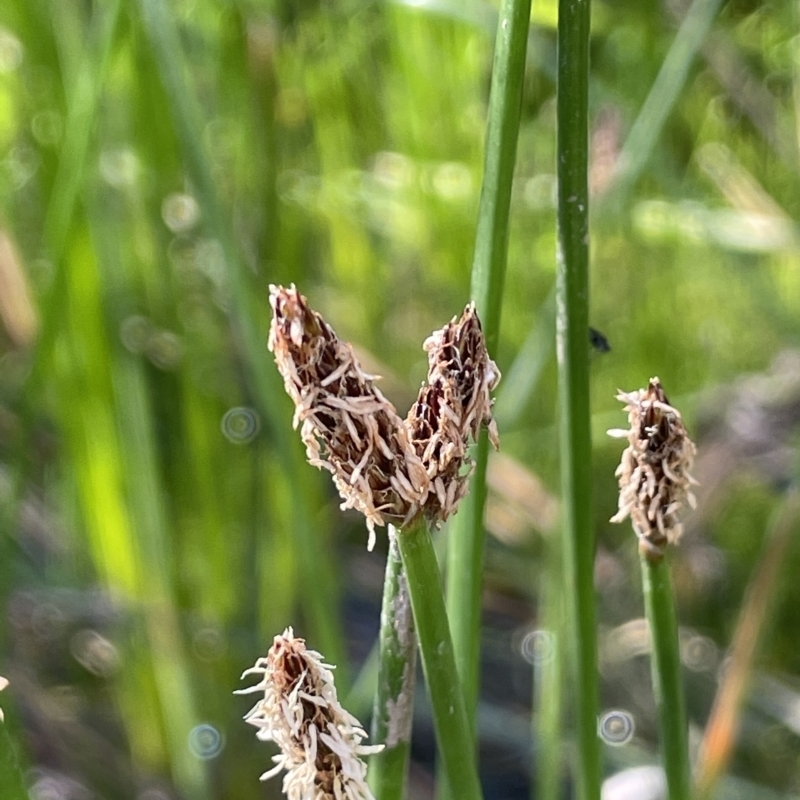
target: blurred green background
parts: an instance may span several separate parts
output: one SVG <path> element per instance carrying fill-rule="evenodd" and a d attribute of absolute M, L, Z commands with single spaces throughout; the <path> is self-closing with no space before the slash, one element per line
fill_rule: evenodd
<path fill-rule="evenodd" d="M 370 672 L 363 665 L 377 634 L 385 539 L 368 555 L 363 519 L 341 512 L 329 479 L 307 465 L 267 344 L 269 284 L 294 282 L 359 354 L 404 416 L 426 372 L 423 339 L 461 310 L 468 297 L 496 10 L 492 4 L 460 0 L 258 2 L 253 0 L 5 0 L 0 14 L 0 670 L 12 683 L 0 700 L 35 798 L 151 800 L 279 797 L 280 781 L 257 783 L 272 754 L 241 721 L 250 699 L 231 696 L 240 675 L 288 624 L 338 667 L 339 692 L 364 722 L 370 714 Z M 756 604 L 763 636 L 753 663 L 726 798 L 800 795 L 800 621 L 800 547 L 769 522 L 795 478 L 800 408 L 800 6 L 795 2 L 594 0 L 591 101 L 591 323 L 609 339 L 611 351 L 592 354 L 602 704 L 636 726 L 632 740 L 605 750 L 606 775 L 644 787 L 641 768 L 658 762 L 634 537 L 628 526 L 612 526 L 620 446 L 604 430 L 625 425 L 615 393 L 658 375 L 698 443 L 699 501 L 674 562 L 693 743 L 702 735 L 746 595 L 771 551 L 780 564 Z M 554 159 L 556 2 L 536 0 L 532 19 L 498 363 L 505 376 L 496 403 L 503 452 L 491 463 L 481 715 L 483 776 L 488 800 L 527 797 L 538 770 L 529 717 L 534 680 L 558 635 L 544 624 L 544 602 L 557 594 L 558 477 L 553 290 L 555 271 Z M 411 797 L 429 797 L 433 739 L 421 697 Z"/>

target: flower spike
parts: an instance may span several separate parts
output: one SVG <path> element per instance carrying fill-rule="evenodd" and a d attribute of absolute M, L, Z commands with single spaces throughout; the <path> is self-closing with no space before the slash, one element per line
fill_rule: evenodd
<path fill-rule="evenodd" d="M 491 442 L 496 449 L 499 445 L 497 430 L 491 412 L 492 405 L 491 392 L 500 380 L 500 372 L 488 355 L 481 327 L 474 304 L 470 302 L 459 319 L 455 317 L 445 327 L 431 334 L 423 346 L 428 355 L 429 367 L 427 379 L 405 421 L 413 443 L 431 480 L 433 491 L 425 507 L 425 514 L 431 524 L 438 526 L 454 513 L 460 501 L 466 493 L 473 463 L 468 451 L 471 442 L 477 439 L 481 426 L 486 424 Z"/>
<path fill-rule="evenodd" d="M 652 378 L 647 388 L 628 393 L 620 392 L 616 397 L 625 404 L 630 426 L 627 430 L 614 429 L 607 432 L 613 437 L 628 439 L 628 446 L 623 452 L 621 461 L 615 473 L 619 480 L 619 509 L 611 522 L 623 522 L 628 516 L 639 539 L 640 551 L 652 561 L 660 561 L 665 554 L 667 544 L 677 542 L 682 532 L 679 510 L 686 504 L 694 509 L 696 501 L 690 487 L 696 483 L 690 473 L 696 448 L 688 436 L 679 411 L 669 404 L 658 378 Z"/>
<path fill-rule="evenodd" d="M 320 654 L 307 648 L 303 639 L 296 638 L 290 626 L 282 635 L 276 636 L 266 658 L 261 658 L 241 676 L 262 675 L 260 683 L 236 694 L 264 693 L 244 719 L 257 728 L 257 738 L 275 742 L 282 751 L 273 758 L 275 766 L 260 777 L 264 781 L 284 770 L 283 791 L 290 800 L 375 800 L 366 783 L 366 765 L 361 756 L 382 751 L 383 745 L 364 746 L 360 743 L 368 737 L 360 723 L 341 706 L 338 700 L 330 665 L 325 664 Z"/>
<path fill-rule="evenodd" d="M 330 471 L 343 501 L 342 508 L 355 508 L 365 515 L 370 535 L 368 547 L 371 551 L 375 541 L 374 527 L 390 523 L 401 529 L 422 515 L 435 527 L 453 514 L 466 491 L 472 462 L 467 449 L 485 424 L 494 447 L 498 444 L 496 427 L 491 415 L 491 394 L 501 375 L 489 356 L 474 304 L 468 305 L 462 315 L 431 335 L 425 343 L 429 364 L 428 378 L 406 420 L 401 420 L 394 407 L 374 385 L 374 378 L 363 371 L 349 344 L 342 342 L 319 314 L 311 309 L 295 287 L 270 286 L 270 303 L 274 312 L 268 340 L 287 392 L 295 403 L 294 427 L 299 426 L 310 464 Z"/>
<path fill-rule="evenodd" d="M 341 341 L 333 330 L 294 287 L 270 286 L 270 297 L 273 315 L 268 348 L 273 352 L 287 392 L 295 403 L 294 427 L 299 426 L 310 464 L 331 471 L 336 486 L 343 500 L 342 508 L 355 508 L 365 515 L 370 533 L 369 550 L 374 544 L 374 525 L 385 526 L 388 521 L 400 527 L 413 519 L 429 493 L 429 478 L 409 440 L 408 433 L 394 407 L 374 385 L 374 378 L 363 371 L 349 344 Z"/>

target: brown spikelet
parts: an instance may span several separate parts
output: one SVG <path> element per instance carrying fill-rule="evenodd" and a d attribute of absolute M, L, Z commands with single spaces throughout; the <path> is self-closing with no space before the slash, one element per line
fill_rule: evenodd
<path fill-rule="evenodd" d="M 389 521 L 401 527 L 410 520 L 427 497 L 429 479 L 409 440 L 407 432 L 394 407 L 374 385 L 372 377 L 364 373 L 349 344 L 342 342 L 320 315 L 309 308 L 305 298 L 294 289 L 272 286 L 269 293 L 273 314 L 269 343 L 288 393 L 296 405 L 293 426 L 300 425 L 301 437 L 306 446 L 308 460 L 312 465 L 329 470 L 343 501 L 342 508 L 355 508 L 365 514 L 370 532 L 370 550 L 374 541 L 374 525 L 384 526 Z"/>
<path fill-rule="evenodd" d="M 287 391 L 295 403 L 294 427 L 299 426 L 310 464 L 329 470 L 343 501 L 342 508 L 356 508 L 365 515 L 370 533 L 369 549 L 374 545 L 374 527 L 391 523 L 400 529 L 422 514 L 436 526 L 454 512 L 467 487 L 470 463 L 468 444 L 477 437 L 481 425 L 487 425 L 492 443 L 497 446 L 497 431 L 491 416 L 491 392 L 501 376 L 488 355 L 475 307 L 470 303 L 462 315 L 429 337 L 424 346 L 429 358 L 429 376 L 406 420 L 400 419 L 394 407 L 374 385 L 374 378 L 364 373 L 352 350 L 293 287 L 270 286 L 270 300 L 273 312 L 269 343 Z"/>
<path fill-rule="evenodd" d="M 423 345 L 428 354 L 429 367 L 427 379 L 406 419 L 412 442 L 432 482 L 432 490 L 424 509 L 427 518 L 434 526 L 443 522 L 455 511 L 460 500 L 466 494 L 472 462 L 467 451 L 471 442 L 476 440 L 482 425 L 486 424 L 493 446 L 498 447 L 497 429 L 491 414 L 491 393 L 501 377 L 495 363 L 489 358 L 479 320 L 473 304 L 468 304 L 460 318 L 454 318 L 442 329 L 434 332 Z"/>
<path fill-rule="evenodd" d="M 629 516 L 639 540 L 641 552 L 653 561 L 663 559 L 667 544 L 676 542 L 683 531 L 679 513 L 685 503 L 694 508 L 695 500 L 691 487 L 695 482 L 690 473 L 696 448 L 687 435 L 680 413 L 670 405 L 658 379 L 652 377 L 647 388 L 628 393 L 622 391 L 616 396 L 625 404 L 630 426 L 628 430 L 616 429 L 608 432 L 611 436 L 628 438 L 628 443 L 615 474 L 619 479 L 619 510 L 611 522 L 621 522 Z"/>
<path fill-rule="evenodd" d="M 258 729 L 258 739 L 275 741 L 281 752 L 273 758 L 275 766 L 260 777 L 265 780 L 286 769 L 282 790 L 290 800 L 342 800 L 375 800 L 366 783 L 366 766 L 361 757 L 382 750 L 382 745 L 365 746 L 360 743 L 368 737 L 359 722 L 342 707 L 338 700 L 330 665 L 324 663 L 320 654 L 307 648 L 303 639 L 295 637 L 291 628 L 287 628 L 282 635 L 276 636 L 266 658 L 261 658 L 242 677 L 254 674 L 262 676 L 259 683 L 236 694 L 258 693 L 262 696 L 244 719 Z"/>

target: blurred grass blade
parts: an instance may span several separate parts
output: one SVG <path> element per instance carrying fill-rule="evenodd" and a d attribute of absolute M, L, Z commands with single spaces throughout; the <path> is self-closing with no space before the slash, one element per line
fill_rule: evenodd
<path fill-rule="evenodd" d="M 381 615 L 379 670 L 373 713 L 371 740 L 377 744 L 385 744 L 385 749 L 370 760 L 369 783 L 374 795 L 381 800 L 400 800 L 404 799 L 410 750 L 415 687 L 416 641 L 406 579 L 397 542 L 398 532 L 390 525 L 386 570 Z"/>
<path fill-rule="evenodd" d="M 577 800 L 598 800 L 600 793 L 600 759 L 597 726 L 598 706 L 596 620 L 594 585 L 595 540 L 591 509 L 592 495 L 588 319 L 589 297 L 588 262 L 589 228 L 588 189 L 588 104 L 590 0 L 560 0 L 558 24 L 557 142 L 558 210 L 557 319 L 556 323 L 559 385 L 561 482 L 563 518 L 564 584 L 566 588 L 568 673 L 571 683 L 569 694 L 577 727 L 577 748 L 573 762 Z"/>
<path fill-rule="evenodd" d="M 800 490 L 794 488 L 789 493 L 773 517 L 764 552 L 747 592 L 739 617 L 731 648 L 730 659 L 719 687 L 703 738 L 696 769 L 695 792 L 699 800 L 712 797 L 716 786 L 732 756 L 741 713 L 759 645 L 768 633 L 771 619 L 771 612 L 781 588 L 780 573 L 785 563 L 786 554 L 796 535 L 796 524 L 800 510 Z"/>
<path fill-rule="evenodd" d="M 81 58 L 73 86 L 67 87 L 66 93 L 69 100 L 65 130 L 56 176 L 49 202 L 44 232 L 51 258 L 58 262 L 62 256 L 74 210 L 85 183 L 86 164 L 97 116 L 98 106 L 105 81 L 120 14 L 120 0 L 114 0 L 106 4 L 97 4 L 93 22 L 94 32 L 88 45 L 81 52 Z"/>
<path fill-rule="evenodd" d="M 313 628 L 308 634 L 339 668 L 342 682 L 346 683 L 346 661 L 336 604 L 331 602 L 334 581 L 331 560 L 325 557 L 311 521 L 311 505 L 304 493 L 305 487 L 313 478 L 312 468 L 307 465 L 297 441 L 290 435 L 288 419 L 284 414 L 285 403 L 277 401 L 284 393 L 266 347 L 266 332 L 259 328 L 255 303 L 246 280 L 242 262 L 234 242 L 232 228 L 220 205 L 210 166 L 203 149 L 202 119 L 196 98 L 184 68 L 181 43 L 173 18 L 162 0 L 139 0 L 142 17 L 169 102 L 177 134 L 192 182 L 198 194 L 205 216 L 218 240 L 224 255 L 233 306 L 232 322 L 239 335 L 260 411 L 269 423 L 278 454 L 288 475 L 293 496 L 293 540 L 306 584 L 317 590 L 301 593 Z"/>
<path fill-rule="evenodd" d="M 44 238 L 47 255 L 54 262 L 56 271 L 53 282 L 43 301 L 40 316 L 42 322 L 33 369 L 27 383 L 34 391 L 48 376 L 49 360 L 56 336 L 63 326 L 65 307 L 63 300 L 66 289 L 66 266 L 64 258 L 70 226 L 85 183 L 86 165 L 94 131 L 94 123 L 108 71 L 111 54 L 118 28 L 121 4 L 120 0 L 113 0 L 105 5 L 98 5 L 95 9 L 92 34 L 81 52 L 79 63 L 75 71 L 74 85 L 66 87 L 67 104 L 65 129 L 54 183 L 51 190 L 44 222 Z"/>
<path fill-rule="evenodd" d="M 3 800 L 29 800 L 30 796 L 25 785 L 24 777 L 17 758 L 17 749 L 9 731 L 7 718 L 5 721 L 0 721 L 0 786 L 2 786 Z"/>
<path fill-rule="evenodd" d="M 503 0 L 497 32 L 489 104 L 484 172 L 471 281 L 471 295 L 479 312 L 490 355 L 496 353 L 499 336 L 500 313 L 507 254 L 509 210 L 518 134 L 530 15 L 530 0 Z M 447 569 L 447 602 L 459 674 L 464 688 L 469 724 L 474 733 L 479 678 L 478 669 L 480 638 L 480 606 L 484 537 L 483 519 L 486 494 L 486 470 L 488 451 L 488 438 L 485 429 L 480 435 L 475 455 L 476 464 L 469 493 L 453 522 L 448 540 Z"/>
<path fill-rule="evenodd" d="M 540 594 L 539 607 L 544 609 L 541 615 L 544 625 L 536 633 L 539 637 L 538 647 L 532 651 L 533 661 L 533 730 L 535 778 L 531 783 L 531 800 L 556 800 L 560 797 L 563 772 L 563 723 L 562 718 L 564 681 L 563 668 L 564 641 L 561 632 L 565 630 L 563 607 L 565 593 L 561 578 L 562 568 L 559 542 L 551 541 L 547 554 L 547 563 L 544 572 L 545 587 Z"/>
<path fill-rule="evenodd" d="M 535 392 L 544 369 L 554 352 L 555 332 L 555 286 L 537 311 L 535 321 L 525 341 L 519 351 L 510 369 L 506 371 L 498 390 L 494 413 L 499 430 L 513 428 L 519 420 L 529 400 Z"/>
<path fill-rule="evenodd" d="M 164 755 L 160 748 L 158 726 L 144 723 L 143 709 L 162 720 L 168 743 L 169 762 L 175 784 L 188 795 L 209 798 L 205 769 L 188 747 L 189 733 L 199 720 L 192 697 L 192 679 L 182 650 L 180 630 L 172 600 L 165 547 L 170 540 L 160 503 L 159 476 L 153 447 L 155 435 L 140 374 L 137 379 L 130 372 L 140 367 L 112 356 L 113 347 L 103 332 L 103 299 L 109 287 L 102 279 L 98 256 L 83 225 L 67 253 L 67 295 L 61 299 L 69 309 L 69 335 L 62 350 L 69 354 L 56 359 L 55 369 L 66 372 L 59 381 L 64 430 L 71 449 L 93 565 L 107 588 L 117 592 L 135 619 L 141 619 L 148 646 L 141 652 L 126 653 L 130 668 L 120 672 L 119 689 L 126 730 L 136 762 L 143 768 L 152 768 Z"/>
<path fill-rule="evenodd" d="M 649 159 L 661 132 L 686 82 L 690 68 L 716 16 L 722 0 L 694 0 L 682 23 L 641 110 L 632 127 L 619 156 L 618 169 L 611 192 L 614 202 L 620 202 L 625 197 Z"/>
<path fill-rule="evenodd" d="M 191 731 L 200 721 L 193 695 L 194 680 L 183 649 L 181 630 L 172 596 L 166 547 L 171 540 L 159 489 L 159 478 L 155 448 L 155 429 L 146 393 L 141 365 L 131 356 L 114 360 L 113 379 L 120 437 L 125 460 L 131 517 L 135 526 L 141 569 L 140 597 L 156 687 L 169 744 L 170 764 L 176 783 L 187 797 L 211 798 L 203 760 L 197 758 L 188 745 Z M 136 724 L 136 717 L 128 720 L 130 724 Z"/>

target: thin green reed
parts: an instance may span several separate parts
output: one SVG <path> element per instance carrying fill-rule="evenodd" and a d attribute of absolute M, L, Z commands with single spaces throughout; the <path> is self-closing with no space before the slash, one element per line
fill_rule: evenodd
<path fill-rule="evenodd" d="M 557 161 L 558 195 L 557 316 L 556 320 L 559 385 L 561 474 L 563 506 L 563 549 L 567 619 L 567 650 L 577 745 L 573 766 L 578 800 L 594 800 L 600 796 L 599 740 L 597 734 L 597 709 L 598 705 L 596 619 L 593 573 L 595 546 L 591 512 L 592 475 L 589 383 L 588 274 L 589 214 L 588 203 L 588 100 L 590 0 L 559 0 L 557 83 Z"/>
<path fill-rule="evenodd" d="M 619 166 L 614 179 L 613 199 L 619 203 L 623 200 L 647 163 L 663 128 L 686 82 L 690 68 L 708 33 L 723 0 L 694 0 L 685 17 L 646 99 L 632 127 L 619 156 Z"/>
<path fill-rule="evenodd" d="M 39 318 L 41 323 L 32 370 L 26 381 L 26 396 L 32 398 L 41 397 L 43 383 L 52 377 L 52 351 L 56 337 L 63 328 L 67 267 L 65 256 L 70 222 L 79 199 L 94 129 L 91 122 L 96 116 L 114 43 L 119 29 L 120 2 L 112 2 L 106 7 L 95 9 L 90 34 L 79 55 L 77 65 L 58 64 L 68 88 L 65 129 L 56 175 L 49 196 L 44 226 L 44 243 L 47 255 L 57 268 L 53 284 L 42 303 Z M 11 531 L 26 483 L 26 472 L 30 462 L 20 453 L 11 461 L 13 489 L 10 502 L 4 506 L 0 522 L 2 532 Z M 42 21 L 31 8 L 25 8 L 25 29 L 31 39 L 45 40 L 45 33 L 40 26 Z M 18 438 L 19 448 L 24 449 L 28 430 L 33 423 L 27 409 L 21 418 L 27 431 Z M 0 549 L 0 560 L 3 570 L 12 563 Z M 62 43 L 60 49 L 61 58 L 70 49 Z M 62 34 L 62 27 L 54 26 L 55 34 Z M 5 595 L 0 601 L 0 609 L 5 602 Z M 2 548 L 8 547 L 4 539 Z M 4 634 L 0 632 L 0 642 Z"/>
<path fill-rule="evenodd" d="M 674 600 L 670 579 L 668 558 L 652 560 L 643 554 L 641 560 L 646 615 L 649 623 L 652 647 L 651 661 L 654 693 L 658 710 L 662 752 L 669 800 L 690 800 L 690 773 L 686 709 L 682 681 L 679 634 Z"/>
<path fill-rule="evenodd" d="M 470 292 L 481 319 L 489 353 L 495 354 L 498 342 L 501 305 L 506 264 L 511 191 L 516 154 L 530 15 L 530 0 L 503 0 L 498 23 L 488 113 L 483 184 L 481 194 Z M 474 737 L 479 678 L 478 669 L 480 634 L 480 601 L 484 543 L 483 515 L 486 496 L 485 480 L 488 452 L 488 435 L 482 431 L 475 453 L 476 468 L 472 478 L 471 490 L 453 524 L 449 535 L 447 561 L 447 603 L 458 669 L 464 689 L 468 719 Z"/>
<path fill-rule="evenodd" d="M 422 664 L 432 709 L 439 756 L 449 789 L 457 800 L 478 800 L 482 797 L 469 722 L 461 682 L 458 675 L 438 565 L 430 533 L 423 520 L 398 531 L 396 539 L 406 577 Z"/>
<path fill-rule="evenodd" d="M 532 732 L 534 747 L 535 776 L 531 783 L 531 798 L 538 800 L 558 800 L 561 796 L 561 787 L 563 771 L 563 714 L 565 681 L 563 674 L 564 655 L 560 633 L 565 629 L 563 600 L 566 593 L 561 577 L 563 569 L 561 548 L 558 541 L 550 543 L 543 568 L 543 586 L 538 587 L 540 624 L 538 650 L 534 651 Z"/>

